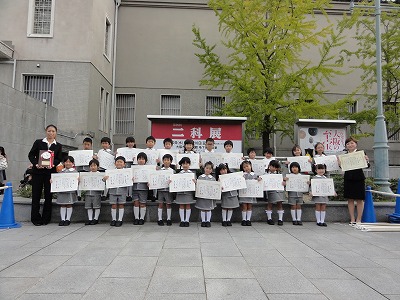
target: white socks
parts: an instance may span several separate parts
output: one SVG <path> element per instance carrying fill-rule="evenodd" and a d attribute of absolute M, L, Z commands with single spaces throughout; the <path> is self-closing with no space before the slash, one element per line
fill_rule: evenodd
<path fill-rule="evenodd" d="M 100 211 L 100 209 L 95 209 L 95 214 L 94 219 L 97 220 L 99 219 Z"/>
<path fill-rule="evenodd" d="M 281 210 L 276 211 L 278 212 L 278 219 L 279 221 L 283 221 L 283 216 L 284 212 L 285 211 Z"/>
<path fill-rule="evenodd" d="M 296 210 L 292 209 L 291 208 L 291 212 L 292 220 L 294 221 L 298 220 L 296 218 Z"/>
<path fill-rule="evenodd" d="M 179 209 L 179 213 L 181 221 L 182 222 L 186 221 L 185 220 L 185 213 L 184 215 L 185 209 Z"/>
<path fill-rule="evenodd" d="M 206 222 L 206 212 L 205 211 L 201 211 L 200 213 L 201 217 L 201 220 L 202 222 Z"/>
<path fill-rule="evenodd" d="M 89 220 L 91 221 L 93 218 L 93 209 L 87 209 L 88 219 Z"/>
<path fill-rule="evenodd" d="M 232 213 L 233 215 L 233 210 L 228 210 L 227 213 L 227 218 L 226 219 L 227 221 L 231 221 Z"/>
<path fill-rule="evenodd" d="M 324 223 L 325 221 L 326 211 L 322 211 L 320 212 L 321 214 L 321 223 Z"/>
<path fill-rule="evenodd" d="M 227 210 L 226 209 L 222 209 L 222 221 L 225 222 L 227 221 Z"/>
<path fill-rule="evenodd" d="M 60 207 L 60 216 L 62 221 L 65 221 L 66 211 L 66 207 Z"/>
<path fill-rule="evenodd" d="M 301 221 L 302 211 L 301 209 L 297 209 L 296 211 L 297 217 L 297 221 Z"/>
<path fill-rule="evenodd" d="M 246 220 L 249 221 L 251 220 L 252 212 L 252 210 L 248 210 L 246 214 Z"/>
<path fill-rule="evenodd" d="M 139 219 L 139 208 L 140 210 L 139 206 L 134 206 L 133 209 L 134 215 L 134 219 Z"/>
<path fill-rule="evenodd" d="M 242 220 L 246 221 L 244 220 L 246 220 L 247 211 L 242 211 Z"/>
<path fill-rule="evenodd" d="M 186 215 L 185 222 L 189 222 L 191 213 L 191 209 L 186 209 Z"/>
<path fill-rule="evenodd" d="M 122 221 L 123 219 L 124 212 L 124 208 L 119 208 L 118 217 L 118 221 Z"/>
<path fill-rule="evenodd" d="M 272 210 L 266 210 L 267 218 L 269 220 L 273 219 L 272 218 Z"/>
<path fill-rule="evenodd" d="M 66 220 L 70 221 L 73 209 L 72 207 L 68 207 L 67 209 L 66 207 L 66 214 L 67 212 Z"/>
<path fill-rule="evenodd" d="M 111 208 L 111 211 L 112 221 L 116 221 L 116 209 Z"/>
<path fill-rule="evenodd" d="M 162 215 L 163 209 L 162 208 L 158 208 L 158 221 L 161 221 L 162 219 Z"/>
<path fill-rule="evenodd" d="M 171 220 L 171 215 L 172 209 L 171 208 L 167 208 L 167 220 Z"/>
<path fill-rule="evenodd" d="M 321 223 L 321 211 L 315 211 L 316 218 L 316 222 L 319 223 Z"/>
<path fill-rule="evenodd" d="M 140 219 L 144 220 L 146 213 L 146 207 L 140 207 Z"/>

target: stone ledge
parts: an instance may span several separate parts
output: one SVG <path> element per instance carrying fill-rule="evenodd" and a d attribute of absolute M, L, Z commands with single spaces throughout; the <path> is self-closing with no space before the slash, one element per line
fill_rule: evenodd
<path fill-rule="evenodd" d="M 339 201 L 330 201 L 327 207 L 326 222 L 349 222 L 347 206 L 347 202 Z M 31 200 L 27 198 L 14 197 L 14 207 L 15 219 L 19 222 L 30 221 L 30 214 Z M 374 204 L 377 222 L 387 222 L 387 215 L 392 214 L 395 210 L 395 202 L 378 202 Z M 71 222 L 84 222 L 87 218 L 87 214 L 84 208 L 84 201 L 75 202 Z M 258 222 L 262 222 L 266 221 L 266 217 L 265 210 L 266 202 L 261 201 L 253 205 L 252 221 Z M 315 222 L 315 205 L 309 202 L 302 205 L 302 220 L 306 222 Z M 147 207 L 146 221 L 157 222 L 157 209 L 158 203 L 154 202 L 148 202 Z M 100 221 L 105 222 L 111 221 L 111 214 L 110 212 L 111 206 L 108 201 L 103 201 L 100 216 Z M 129 222 L 133 221 L 133 215 L 132 202 L 128 202 L 125 206 L 124 221 Z M 212 214 L 212 222 L 221 222 L 221 208 L 218 204 Z M 290 206 L 287 202 L 283 204 L 285 210 L 284 219 L 285 222 L 291 222 Z M 53 201 L 53 222 L 58 222 L 60 218 L 59 209 L 57 204 Z M 179 218 L 178 205 L 172 205 L 172 222 L 179 222 Z M 191 221 L 195 222 L 200 220 L 199 211 L 192 205 Z M 234 222 L 241 222 L 241 213 L 239 208 L 234 210 L 232 218 Z M 277 214 L 275 209 L 273 215 L 273 219 L 277 221 Z M 164 208 L 164 219 L 166 213 Z"/>

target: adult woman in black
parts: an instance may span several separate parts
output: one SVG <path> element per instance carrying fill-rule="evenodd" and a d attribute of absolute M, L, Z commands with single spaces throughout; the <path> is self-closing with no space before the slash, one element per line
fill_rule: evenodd
<path fill-rule="evenodd" d="M 6 181 L 6 173 L 4 168 L 3 170 L 0 166 L 0 187 L 4 186 L 4 182 Z M 0 162 L 3 162 L 7 163 L 7 156 L 6 156 L 4 147 L 1 147 L 0 145 Z M 4 190 L 0 190 L 0 194 L 3 194 L 4 192 Z"/>
<path fill-rule="evenodd" d="M 62 145 L 56 141 L 57 129 L 56 125 L 48 125 L 46 128 L 46 137 L 43 139 L 39 139 L 35 141 L 28 155 L 29 159 L 33 166 L 32 173 L 32 198 L 31 217 L 31 221 L 35 226 L 46 225 L 51 221 L 52 203 L 52 195 L 50 191 L 51 186 L 50 182 L 51 174 L 56 172 L 56 167 L 62 160 Z M 53 167 L 45 167 L 39 166 L 39 154 L 41 150 L 48 150 L 53 152 L 54 156 L 53 163 Z M 40 202 L 42 191 L 44 188 L 44 198 L 45 198 L 42 215 L 40 213 Z"/>

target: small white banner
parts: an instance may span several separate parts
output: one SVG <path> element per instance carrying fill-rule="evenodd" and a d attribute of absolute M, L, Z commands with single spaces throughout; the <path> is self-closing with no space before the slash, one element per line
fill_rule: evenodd
<path fill-rule="evenodd" d="M 153 190 L 156 189 L 160 189 L 169 188 L 169 183 L 170 177 L 173 173 L 173 170 L 160 170 L 158 171 L 151 171 L 149 174 L 149 179 L 148 181 L 149 185 L 149 189 Z"/>
<path fill-rule="evenodd" d="M 169 186 L 170 193 L 171 192 L 180 192 L 191 191 L 195 191 L 195 184 L 193 180 L 195 179 L 195 174 L 193 173 L 184 173 L 180 174 L 176 174 L 170 175 L 170 178 L 171 182 Z"/>
<path fill-rule="evenodd" d="M 105 172 L 105 176 L 109 176 L 109 177 L 106 181 L 106 189 L 130 186 L 133 184 L 132 179 L 132 174 L 131 169 L 127 169 L 123 168 L 125 169 L 121 169 L 107 170 Z"/>
<path fill-rule="evenodd" d="M 52 173 L 51 176 L 51 192 L 65 192 L 76 191 L 78 188 L 78 183 L 79 173 Z"/>
<path fill-rule="evenodd" d="M 294 162 L 298 162 L 300 166 L 301 170 L 301 172 L 310 172 L 312 171 L 311 167 L 311 163 L 309 162 L 310 158 L 309 156 L 294 156 L 292 157 L 287 157 L 287 159 L 289 162 L 288 168 L 290 173 L 290 163 Z"/>
<path fill-rule="evenodd" d="M 342 155 L 339 155 L 339 159 L 341 164 L 341 167 L 342 171 L 346 171 L 365 168 L 368 167 L 368 166 L 367 162 L 365 158 L 365 154 L 363 150 L 354 152 Z"/>
<path fill-rule="evenodd" d="M 99 151 L 97 155 L 100 165 L 101 168 L 108 170 L 111 169 L 109 170 L 115 169 L 115 156 L 105 151 Z"/>
<path fill-rule="evenodd" d="M 287 174 L 286 177 L 287 177 L 286 184 L 286 191 L 301 192 L 305 193 L 309 191 L 309 187 L 310 177 L 309 175 L 293 174 Z"/>
<path fill-rule="evenodd" d="M 189 158 L 191 162 L 190 169 L 198 169 L 200 168 L 199 164 L 200 160 L 200 157 L 198 153 L 194 153 L 190 154 L 186 153 L 178 153 L 177 156 L 177 166 L 179 162 L 183 157 L 187 157 Z"/>
<path fill-rule="evenodd" d="M 199 180 L 197 180 L 196 185 L 196 191 L 195 196 L 199 198 L 218 200 L 222 199 L 221 198 L 221 183 L 217 181 Z"/>
<path fill-rule="evenodd" d="M 325 178 L 317 179 L 319 178 L 314 178 L 312 179 L 311 180 L 311 190 L 312 196 L 335 196 L 335 192 L 333 179 L 331 178 Z"/>
<path fill-rule="evenodd" d="M 79 190 L 84 190 L 103 191 L 105 188 L 105 183 L 103 180 L 105 173 L 95 172 L 81 172 L 79 176 Z"/>
<path fill-rule="evenodd" d="M 252 168 L 255 174 L 259 176 L 265 174 L 266 165 L 264 160 L 250 160 L 251 164 L 252 164 Z"/>
<path fill-rule="evenodd" d="M 143 149 L 131 148 L 126 147 L 122 147 L 117 149 L 116 157 L 121 156 L 122 156 L 125 158 L 126 162 L 133 162 L 133 164 L 137 164 L 137 160 L 136 158 L 138 153 L 143 152 Z"/>
<path fill-rule="evenodd" d="M 325 164 L 328 172 L 331 171 L 335 171 L 340 170 L 339 164 L 338 163 L 338 159 L 336 155 L 327 155 L 329 156 L 314 157 L 315 164 Z"/>
<path fill-rule="evenodd" d="M 284 191 L 283 178 L 282 174 L 266 174 L 261 176 L 260 176 L 263 180 L 263 189 L 267 191 Z"/>
<path fill-rule="evenodd" d="M 204 152 L 200 154 L 201 156 L 201 161 L 203 168 L 206 162 L 210 161 L 214 164 L 214 168 L 220 164 L 221 162 L 222 164 L 222 153 L 210 153 Z"/>
<path fill-rule="evenodd" d="M 93 150 L 72 150 L 70 151 L 69 152 L 69 156 L 71 156 L 74 158 L 75 162 L 75 166 L 88 166 L 90 161 L 93 157 Z"/>
<path fill-rule="evenodd" d="M 239 197 L 249 197 L 262 198 L 263 196 L 263 183 L 262 181 L 254 180 L 246 180 L 246 185 L 247 187 L 248 188 L 239 190 Z"/>
<path fill-rule="evenodd" d="M 243 172 L 241 171 L 242 172 L 237 172 L 225 174 L 219 176 L 219 180 L 221 183 L 222 191 L 225 192 L 236 190 L 238 190 L 247 188 L 246 181 L 244 177 L 243 176 Z"/>
<path fill-rule="evenodd" d="M 131 167 L 133 182 L 137 183 L 146 182 L 146 184 L 149 180 L 149 174 L 154 171 L 156 171 L 156 166 L 154 165 L 132 165 Z"/>
<path fill-rule="evenodd" d="M 227 163 L 229 168 L 232 169 L 239 169 L 240 167 L 240 165 L 243 161 L 243 153 L 222 153 L 222 159 L 223 163 Z"/>

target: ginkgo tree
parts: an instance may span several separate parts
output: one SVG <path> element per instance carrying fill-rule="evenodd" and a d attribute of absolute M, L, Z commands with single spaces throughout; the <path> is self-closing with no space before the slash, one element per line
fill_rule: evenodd
<path fill-rule="evenodd" d="M 216 51 L 217 44 L 209 45 L 201 33 L 201 29 L 194 25 L 192 29 L 194 36 L 193 44 L 198 48 L 196 55 L 204 68 L 203 78 L 199 81 L 201 86 L 205 86 L 211 89 L 222 89 L 227 90 L 226 96 L 231 100 L 224 104 L 220 111 L 220 115 L 237 116 L 244 116 L 248 118 L 246 125 L 246 134 L 262 138 L 264 148 L 270 146 L 271 134 L 278 133 L 284 136 L 293 137 L 293 125 L 296 118 L 337 118 L 340 109 L 347 105 L 348 99 L 336 99 L 330 103 L 323 94 L 328 91 L 328 86 L 334 86 L 334 77 L 344 74 L 342 70 L 344 61 L 331 52 L 344 44 L 344 27 L 330 22 L 326 10 L 331 5 L 328 0 L 212 0 L 208 4 L 214 11 L 219 23 L 219 28 L 222 38 L 217 47 L 225 47 L 226 56 L 222 57 Z M 306 59 L 304 54 L 313 50 L 312 59 Z M 321 18 L 326 18 L 328 26 L 321 27 Z"/>

